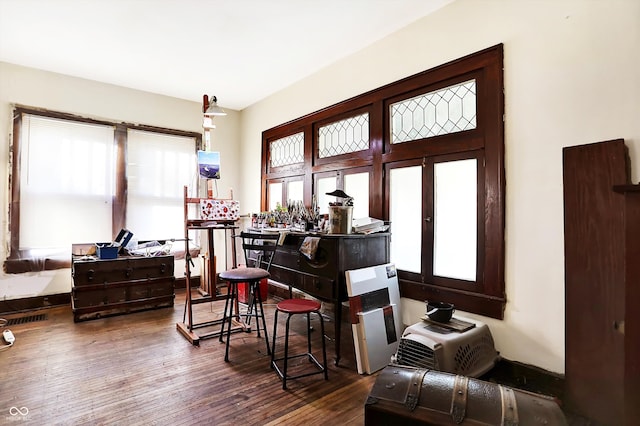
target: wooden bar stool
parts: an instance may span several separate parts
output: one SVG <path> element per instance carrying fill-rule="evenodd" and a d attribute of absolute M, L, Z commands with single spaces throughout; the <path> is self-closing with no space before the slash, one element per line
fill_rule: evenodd
<path fill-rule="evenodd" d="M 232 318 L 244 317 L 249 324 L 249 318 L 256 317 L 256 329 L 258 337 L 260 337 L 260 330 L 263 330 L 268 354 L 271 354 L 267 332 L 265 316 L 262 302 L 263 298 L 260 292 L 260 281 L 270 277 L 270 273 L 266 269 L 251 267 L 242 267 L 221 272 L 219 275 L 221 279 L 228 282 L 229 290 L 225 305 L 219 339 L 221 342 L 226 329 L 226 341 L 225 356 L 224 360 L 228 363 L 229 345 L 230 337 L 232 330 Z M 245 283 L 249 286 L 250 298 L 249 296 L 250 304 L 246 313 L 234 312 L 234 308 L 238 310 L 238 283 Z M 262 327 L 260 324 L 261 319 Z"/>
<path fill-rule="evenodd" d="M 251 319 L 256 317 L 256 330 L 259 338 L 261 327 L 264 332 L 265 341 L 267 348 L 267 354 L 271 354 L 268 337 L 262 301 L 267 299 L 267 294 L 262 295 L 260 289 L 260 281 L 270 277 L 269 271 L 276 249 L 279 238 L 279 234 L 248 232 L 243 231 L 239 236 L 242 240 L 242 246 L 247 267 L 230 269 L 219 274 L 220 279 L 228 282 L 228 296 L 226 300 L 219 340 L 222 341 L 226 323 L 228 324 L 225 354 L 225 361 L 228 362 L 229 338 L 232 331 L 231 326 L 233 317 L 244 320 L 243 327 L 246 331 L 251 331 Z M 249 294 L 246 312 L 239 312 L 238 283 L 246 283 L 249 289 Z"/>
<path fill-rule="evenodd" d="M 321 306 L 320 302 L 306 299 L 285 299 L 277 304 L 274 320 L 274 325 L 271 358 L 271 365 L 282 381 L 282 388 L 286 389 L 287 380 L 299 378 L 317 374 L 323 374 L 325 380 L 328 380 L 328 374 L 326 356 L 326 350 L 324 334 L 324 323 L 322 315 L 320 311 Z M 293 355 L 289 355 L 289 343 L 290 321 L 291 317 L 297 314 L 306 314 L 307 320 L 307 352 Z M 311 312 L 317 314 L 320 320 L 323 362 L 321 364 L 311 352 L 311 339 L 310 316 Z M 279 311 L 287 314 L 284 351 L 284 356 L 279 358 L 275 358 L 276 346 L 276 335 L 278 315 Z M 287 372 L 289 360 L 306 356 L 314 366 L 313 371 L 291 375 Z M 283 367 L 281 370 L 278 364 L 279 361 L 283 361 Z"/>

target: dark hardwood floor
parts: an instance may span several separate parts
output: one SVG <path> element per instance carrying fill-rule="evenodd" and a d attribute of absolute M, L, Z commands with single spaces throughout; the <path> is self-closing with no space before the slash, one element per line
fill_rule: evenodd
<path fill-rule="evenodd" d="M 44 319 L 7 325 L 16 337 L 14 346 L 0 352 L 0 424 L 69 425 L 189 425 L 197 424 L 228 425 L 364 425 L 364 403 L 377 376 L 357 374 L 350 324 L 342 323 L 342 358 L 339 366 L 334 366 L 333 314 L 327 310 L 325 325 L 329 374 L 328 382 L 319 375 L 289 381 L 287 390 L 282 390 L 280 380 L 271 368 L 264 341 L 252 333 L 236 333 L 231 336 L 230 363 L 224 363 L 225 345 L 214 338 L 200 340 L 200 346 L 193 346 L 176 330 L 176 323 L 183 320 L 185 292 L 178 290 L 174 307 L 74 323 L 70 305 L 13 314 L 0 314 L 1 318 L 15 321 L 44 314 Z M 506 368 L 497 367 L 484 379 L 536 392 L 541 389 L 522 386 L 521 374 L 508 363 Z M 194 305 L 195 323 L 221 318 L 224 301 Z M 304 316 L 294 316 L 292 320 L 292 351 L 304 351 L 306 341 Z M 565 413 L 570 426 L 599 426 L 593 422 L 570 413 Z M 272 334 L 274 305 L 279 299 L 270 299 L 265 303 L 268 331 Z M 312 319 L 314 352 L 319 356 L 320 336 L 317 319 Z M 278 348 L 283 346 L 284 320 L 281 316 L 278 331 Z M 306 358 L 295 362 L 307 364 Z M 349 316 L 343 313 L 344 322 Z"/>
<path fill-rule="evenodd" d="M 314 425 L 326 424 L 359 425 L 364 424 L 364 402 L 376 377 L 357 374 L 350 327 L 343 323 L 342 358 L 338 368 L 333 363 L 332 322 L 326 328 L 329 365 L 329 381 L 317 375 L 290 381 L 287 390 L 282 390 L 280 381 L 270 366 L 264 340 L 257 338 L 256 333 L 236 333 L 231 336 L 230 363 L 224 363 L 224 345 L 215 338 L 201 340 L 199 347 L 191 345 L 176 329 L 176 323 L 183 320 L 184 292 L 177 292 L 175 307 L 74 323 L 70 307 L 57 307 L 33 312 L 0 316 L 6 319 L 44 313 L 46 320 L 8 326 L 16 337 L 15 346 L 0 352 L 0 424 L 19 424 L 24 421 L 29 424 L 153 425 L 230 424 L 267 425 L 271 424 Z M 195 305 L 195 322 L 221 317 L 224 301 Z M 305 348 L 303 316 L 296 316 L 292 321 L 294 347 Z M 274 299 L 267 304 L 267 322 L 270 334 L 273 325 Z M 320 348 L 318 320 L 312 320 L 315 348 Z M 279 344 L 284 330 L 284 321 L 279 321 Z"/>

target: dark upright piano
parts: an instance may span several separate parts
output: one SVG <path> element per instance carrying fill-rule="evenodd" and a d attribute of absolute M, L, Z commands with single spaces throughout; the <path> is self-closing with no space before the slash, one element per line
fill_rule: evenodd
<path fill-rule="evenodd" d="M 345 277 L 345 271 L 388 263 L 390 259 L 390 232 L 384 232 L 369 234 L 313 234 L 293 232 L 286 234 L 284 240 L 277 250 L 270 271 L 272 280 L 288 285 L 322 301 L 329 302 L 334 305 L 335 318 L 335 338 L 336 366 L 340 359 L 340 347 L 342 312 L 341 306 L 343 302 L 348 300 Z M 314 258 L 310 260 L 298 250 L 306 236 L 319 236 L 320 240 Z"/>

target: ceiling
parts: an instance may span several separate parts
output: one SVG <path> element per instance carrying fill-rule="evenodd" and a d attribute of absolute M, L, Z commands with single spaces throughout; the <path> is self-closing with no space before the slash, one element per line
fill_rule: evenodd
<path fill-rule="evenodd" d="M 203 94 L 216 95 L 220 106 L 240 110 L 367 46 L 454 0 L 47 0 L 0 0 L 0 61 L 200 102 Z"/>

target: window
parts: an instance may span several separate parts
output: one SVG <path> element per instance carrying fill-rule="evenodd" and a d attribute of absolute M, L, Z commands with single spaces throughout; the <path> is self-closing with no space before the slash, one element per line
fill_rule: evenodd
<path fill-rule="evenodd" d="M 365 113 L 320 126 L 318 130 L 318 154 L 319 158 L 326 158 L 335 156 L 369 149 L 369 115 Z"/>
<path fill-rule="evenodd" d="M 400 143 L 477 128 L 476 127 L 476 82 L 474 79 L 418 95 L 391 105 L 391 143 Z"/>
<path fill-rule="evenodd" d="M 333 172 L 326 174 L 317 174 L 314 188 L 320 214 L 329 214 L 329 203 L 336 201 L 334 197 L 325 194 L 332 192 L 338 188 L 338 182 L 337 173 Z"/>
<path fill-rule="evenodd" d="M 370 178 L 371 174 L 368 168 L 354 168 L 333 172 L 319 173 L 315 174 L 315 183 L 314 187 L 320 214 L 329 214 L 329 202 L 339 201 L 334 196 L 325 195 L 339 188 L 354 199 L 353 218 L 364 218 L 369 216 L 369 194 Z"/>
<path fill-rule="evenodd" d="M 10 273 L 69 267 L 71 244 L 112 241 L 122 227 L 130 229 L 139 240 L 180 238 L 183 234 L 183 185 L 197 186 L 196 163 L 196 148 L 201 142 L 200 134 L 99 121 L 62 113 L 15 107 L 12 152 L 10 220 L 10 250 L 4 269 Z"/>
<path fill-rule="evenodd" d="M 114 157 L 113 141 L 114 127 L 94 124 L 72 122 L 30 115 L 26 115 L 22 121 L 21 132 L 24 136 L 19 155 L 20 163 L 20 196 L 19 247 L 20 251 L 31 250 L 42 256 L 58 254 L 63 247 L 70 248 L 73 242 L 96 241 L 111 241 L 112 201 L 115 180 L 113 171 Z"/>
<path fill-rule="evenodd" d="M 278 207 L 283 205 L 283 201 L 286 197 L 283 197 L 283 191 L 284 187 L 283 182 L 279 181 L 280 182 L 269 182 L 269 210 L 273 211 L 277 209 Z"/>
<path fill-rule="evenodd" d="M 474 292 L 481 290 L 483 283 L 483 261 L 478 249 L 479 230 L 483 228 L 479 222 L 482 215 L 478 208 L 483 204 L 482 191 L 483 186 L 479 181 L 479 165 L 482 161 L 477 152 L 456 154 L 388 164 L 389 175 L 390 219 L 392 223 L 394 236 L 391 247 L 391 259 L 403 272 L 407 278 Z M 415 229 L 421 229 L 422 233 L 416 233 Z M 417 252 L 414 247 L 422 247 Z"/>
<path fill-rule="evenodd" d="M 391 259 L 398 267 L 401 296 L 421 300 L 445 300 L 464 310 L 501 319 L 506 299 L 504 289 L 504 209 L 503 50 L 501 44 L 479 52 L 363 94 L 263 132 L 262 182 L 283 181 L 295 175 L 303 182 L 303 200 L 308 207 L 315 198 L 322 213 L 327 211 L 332 197 L 324 195 L 338 187 L 354 198 L 354 217 L 365 215 L 391 221 Z M 270 144 L 296 134 L 297 149 L 302 149 L 296 164 L 280 165 L 269 161 Z M 263 189 L 261 205 L 266 207 L 275 194 Z"/>
<path fill-rule="evenodd" d="M 272 141 L 269 146 L 270 152 L 270 167 L 276 167 L 289 165 L 302 164 L 304 161 L 304 134 L 301 132 L 289 136 Z"/>
<path fill-rule="evenodd" d="M 301 201 L 303 200 L 304 187 L 302 178 L 294 176 L 289 178 L 275 179 L 268 182 L 268 210 L 276 210 L 277 206 L 287 206 L 290 202 Z"/>
<path fill-rule="evenodd" d="M 348 173 L 344 174 L 344 180 L 343 189 L 346 194 L 354 198 L 353 218 L 364 218 L 369 217 L 369 189 L 370 173 L 367 171 L 360 172 L 356 171 L 351 171 Z"/>
<path fill-rule="evenodd" d="M 139 240 L 152 240 L 160 238 L 179 238 L 184 235 L 184 186 L 193 187 L 196 180 L 195 139 L 186 137 L 129 129 L 127 143 L 128 158 L 126 167 L 128 187 L 126 224 Z"/>
<path fill-rule="evenodd" d="M 433 214 L 431 221 L 433 228 L 433 276 L 443 277 L 476 282 L 477 238 L 477 186 L 477 159 L 472 159 L 456 160 L 433 163 Z"/>
<path fill-rule="evenodd" d="M 422 268 L 422 252 L 414 248 L 422 246 L 422 234 L 415 229 L 422 229 L 423 225 L 422 197 L 423 191 L 422 165 L 408 165 L 389 169 L 389 219 L 392 225 L 393 238 L 391 240 L 391 258 L 398 269 L 410 273 L 417 274 L 419 279 Z"/>

